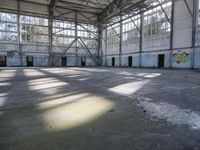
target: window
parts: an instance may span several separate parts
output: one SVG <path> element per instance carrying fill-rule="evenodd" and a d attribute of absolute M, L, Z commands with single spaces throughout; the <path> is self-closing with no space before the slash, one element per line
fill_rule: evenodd
<path fill-rule="evenodd" d="M 57 20 L 54 20 L 53 23 L 53 45 L 56 46 L 62 46 L 69 45 L 74 41 L 75 37 L 75 23 L 73 22 Z M 85 45 L 89 48 L 96 48 L 97 46 L 97 29 L 95 26 L 86 24 L 78 24 L 77 29 L 77 36 L 81 38 Z M 81 42 L 77 42 L 77 46 L 79 47 L 83 47 L 84 46 L 79 43 Z"/>
<path fill-rule="evenodd" d="M 123 21 L 123 26 L 122 35 L 123 33 L 122 38 L 123 42 L 127 42 L 131 43 L 135 42 L 139 42 L 140 34 L 140 15 L 135 15 L 137 16 L 134 16 Z M 129 16 L 124 16 L 124 18 L 126 18 Z"/>
<path fill-rule="evenodd" d="M 97 48 L 97 46 L 98 30 L 94 25 L 86 24 L 79 24 L 77 27 L 77 33 L 78 35 L 76 36 L 80 37 L 87 47 L 88 48 Z M 79 42 L 78 45 L 79 47 L 83 47 L 82 46 Z"/>
<path fill-rule="evenodd" d="M 73 40 L 74 40 L 75 36 L 75 24 L 72 22 L 58 20 L 54 20 L 53 23 L 53 45 L 55 46 L 59 46 L 70 45 Z"/>
<path fill-rule="evenodd" d="M 111 46 L 119 42 L 119 37 L 118 37 L 120 33 L 120 25 L 121 24 L 117 23 L 113 25 L 110 25 L 107 29 L 107 44 Z"/>
<path fill-rule="evenodd" d="M 21 36 L 21 40 L 22 42 L 33 43 L 49 43 L 49 40 L 48 19 L 35 17 L 29 16 L 20 16 L 20 28 L 21 28 L 20 32 Z"/>
<path fill-rule="evenodd" d="M 165 12 L 165 13 L 163 11 L 161 7 L 159 6 L 158 6 L 153 9 L 149 10 L 144 13 L 144 37 L 152 36 L 153 35 L 165 33 L 169 33 L 171 29 L 170 28 L 170 24 L 165 14 L 166 13 L 169 19 L 171 19 L 171 7 L 172 3 L 170 2 L 163 4 L 162 6 Z M 156 4 L 158 3 L 154 2 L 156 6 Z"/>
<path fill-rule="evenodd" d="M 13 41 L 13 42 L 18 40 L 17 31 L 17 16 L 16 14 L 4 13 L 0 12 L 0 41 Z"/>

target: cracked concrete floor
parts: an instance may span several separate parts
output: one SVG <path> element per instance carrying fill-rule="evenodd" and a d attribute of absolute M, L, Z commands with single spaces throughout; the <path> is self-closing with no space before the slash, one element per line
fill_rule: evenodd
<path fill-rule="evenodd" d="M 145 69 L 123 68 L 0 68 L 0 149 L 4 150 L 87 150 L 200 150 L 200 72 L 189 70 L 167 70 Z"/>

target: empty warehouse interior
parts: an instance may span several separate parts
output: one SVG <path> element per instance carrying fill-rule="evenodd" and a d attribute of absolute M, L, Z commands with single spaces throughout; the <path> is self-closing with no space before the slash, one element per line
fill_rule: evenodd
<path fill-rule="evenodd" d="M 0 0 L 0 150 L 200 150 L 200 145 L 200 37 L 200 0 Z"/>

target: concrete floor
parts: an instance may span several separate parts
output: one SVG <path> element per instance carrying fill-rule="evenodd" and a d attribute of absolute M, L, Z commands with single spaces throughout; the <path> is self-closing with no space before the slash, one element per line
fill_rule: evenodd
<path fill-rule="evenodd" d="M 122 68 L 0 68 L 0 150 L 200 150 L 200 72 L 187 70 L 166 70 L 144 69 Z"/>

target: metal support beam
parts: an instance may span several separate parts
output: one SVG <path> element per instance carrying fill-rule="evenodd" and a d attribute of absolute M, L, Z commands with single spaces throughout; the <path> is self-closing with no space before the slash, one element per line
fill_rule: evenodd
<path fill-rule="evenodd" d="M 102 63 L 102 58 L 101 60 L 102 54 L 102 27 L 100 24 L 98 27 L 98 41 L 97 39 L 98 45 L 98 65 L 101 65 Z"/>
<path fill-rule="evenodd" d="M 122 41 L 123 35 L 123 22 L 121 21 L 122 19 L 122 15 L 120 12 L 120 29 L 119 42 L 119 66 L 122 66 L 122 45 L 123 39 Z M 121 11 L 121 10 L 120 9 L 120 11 Z"/>
<path fill-rule="evenodd" d="M 192 51 L 193 49 L 192 58 L 192 68 L 195 68 L 195 53 L 196 39 L 196 32 L 197 18 L 197 5 L 198 7 L 197 3 L 198 4 L 197 0 L 193 0 L 193 8 L 192 23 Z"/>
<path fill-rule="evenodd" d="M 76 30 L 78 30 L 77 26 L 78 28 L 77 17 L 77 11 L 75 11 L 75 40 L 76 38 L 75 46 L 76 50 L 75 48 L 76 54 L 76 66 L 78 66 L 78 42 L 77 44 L 78 40 L 77 42 L 78 36 L 78 31 Z"/>
<path fill-rule="evenodd" d="M 55 34 L 65 30 L 72 30 L 72 28 L 76 26 L 73 25 L 67 28 L 63 28 L 60 30 L 52 33 Z"/>
<path fill-rule="evenodd" d="M 63 55 L 67 54 L 66 53 L 72 46 L 77 40 L 77 38 L 75 38 L 68 47 L 64 50 Z"/>
<path fill-rule="evenodd" d="M 95 58 L 92 54 L 89 49 L 80 37 L 78 38 L 79 40 L 78 39 L 79 43 L 83 46 L 81 47 L 85 47 L 87 51 L 91 57 L 91 59 L 92 57 L 94 61 L 97 65 L 98 61 L 99 60 L 95 59 Z"/>
<path fill-rule="evenodd" d="M 56 5 L 59 0 L 50 0 L 50 6 L 52 10 L 53 12 L 56 7 Z"/>
<path fill-rule="evenodd" d="M 75 11 L 71 10 L 63 13 L 59 12 L 60 14 L 56 16 L 54 16 L 54 18 L 58 18 L 64 16 L 62 15 L 67 15 L 74 12 Z M 54 10 L 59 11 L 57 9 Z"/>
<path fill-rule="evenodd" d="M 20 59 L 20 65 L 23 66 L 22 50 L 21 47 L 20 36 L 21 38 L 20 33 L 20 2 L 21 1 L 17 0 L 17 12 L 18 10 L 17 16 L 17 20 L 18 34 L 18 48 Z"/>
<path fill-rule="evenodd" d="M 130 17 L 129 13 L 128 16 L 129 16 L 131 21 L 138 31 L 139 32 L 141 32 L 139 27 L 137 26 L 135 22 L 132 18 L 133 17 Z"/>
<path fill-rule="evenodd" d="M 172 0 L 172 4 L 171 15 L 171 25 L 170 40 L 170 55 L 169 60 L 170 64 L 170 68 L 172 68 L 173 62 L 172 64 L 173 58 L 172 60 L 173 56 L 173 47 L 174 33 L 174 14 L 175 10 L 174 12 L 175 7 L 175 3 L 174 0 Z"/>
<path fill-rule="evenodd" d="M 114 29 L 112 25 L 110 26 L 117 36 L 119 39 L 120 37 L 120 33 L 119 35 L 115 29 Z M 110 24 L 110 23 L 109 22 L 109 24 Z"/>
<path fill-rule="evenodd" d="M 100 23 L 95 21 L 94 21 L 82 13 L 80 12 L 78 12 L 79 14 L 85 18 L 90 22 L 94 24 L 95 25 Z"/>
<path fill-rule="evenodd" d="M 139 15 L 143 12 L 145 12 L 149 10 L 153 9 L 168 2 L 170 2 L 173 0 L 166 0 L 162 2 L 160 2 L 160 4 L 155 5 L 155 0 L 154 0 L 147 2 L 146 1 L 148 0 L 141 0 L 135 3 L 130 3 L 129 2 L 128 7 L 121 6 L 123 7 L 120 8 L 123 8 L 122 11 L 124 15 L 127 15 L 127 17 L 125 17 L 121 20 L 123 21 L 137 15 Z M 110 21 L 108 20 L 113 20 L 111 19 L 119 15 L 119 11 L 115 12 L 112 13 L 114 13 L 111 18 L 109 15 L 108 17 L 109 13 L 107 13 L 107 17 L 103 15 L 106 15 L 106 11 L 109 11 L 106 9 L 101 13 L 103 21 L 104 24 L 109 24 Z M 118 23 L 119 23 L 119 21 L 116 21 L 112 22 L 113 23 L 109 25 L 112 25 Z M 105 27 L 105 28 L 109 26 L 106 25 Z M 123 3 L 122 1 L 121 3 Z"/>
<path fill-rule="evenodd" d="M 168 16 L 160 1 L 159 0 L 155 0 L 157 1 L 159 5 L 162 10 L 162 11 L 167 19 L 170 24 L 171 22 L 171 21 Z"/>
<path fill-rule="evenodd" d="M 82 25 L 83 24 L 77 23 L 78 25 L 82 27 L 85 31 L 92 33 L 94 36 L 98 37 L 98 34 L 95 32 L 89 30 Z"/>
<path fill-rule="evenodd" d="M 49 54 L 50 60 L 49 65 L 52 66 L 53 66 L 53 22 L 54 10 L 56 7 L 56 3 L 59 1 L 57 0 L 50 0 L 49 11 Z"/>
<path fill-rule="evenodd" d="M 139 51 L 139 67 L 142 67 L 142 57 L 143 43 L 143 27 L 144 17 L 143 13 L 141 13 L 140 18 L 140 38 Z"/>
<path fill-rule="evenodd" d="M 107 66 L 107 49 L 108 45 L 107 36 L 107 27 L 105 30 L 105 66 Z"/>
<path fill-rule="evenodd" d="M 193 16 L 193 14 L 188 4 L 187 0 L 184 0 L 185 6 L 186 4 L 187 9 L 189 12 L 192 18 Z M 194 2 L 194 0 L 193 0 L 193 4 Z"/>
<path fill-rule="evenodd" d="M 53 66 L 53 29 L 52 31 L 53 27 L 53 12 L 51 6 L 49 9 L 49 22 L 48 20 L 49 26 L 49 59 L 50 57 L 49 64 L 51 66 Z"/>

